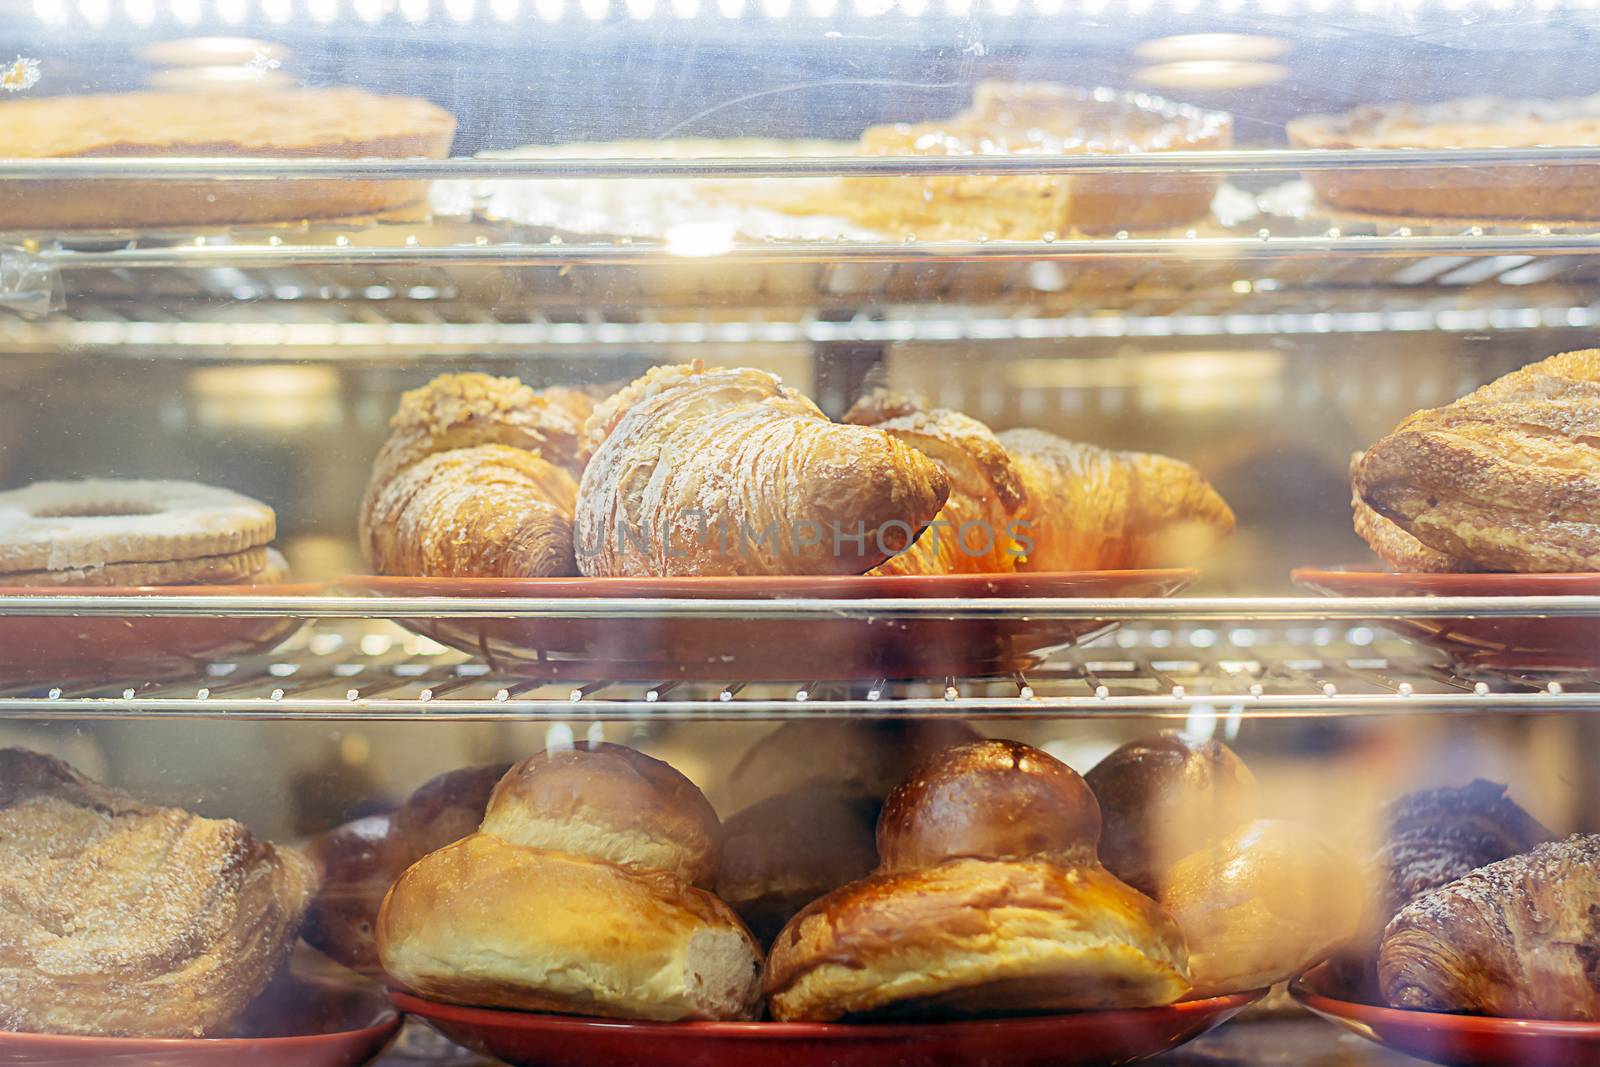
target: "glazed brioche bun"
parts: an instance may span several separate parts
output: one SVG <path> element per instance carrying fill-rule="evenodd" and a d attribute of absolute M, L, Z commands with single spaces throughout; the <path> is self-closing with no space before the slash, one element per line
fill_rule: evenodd
<path fill-rule="evenodd" d="M 465 767 L 436 776 L 414 791 L 393 813 L 355 820 L 315 837 L 307 851 L 325 872 L 322 888 L 308 913 L 302 935 L 308 943 L 343 965 L 368 975 L 382 974 L 373 933 L 379 906 L 390 886 L 405 869 L 422 856 L 474 832 L 481 821 L 492 789 L 511 764 L 501 763 Z"/>
<path fill-rule="evenodd" d="M 871 800 L 828 792 L 799 792 L 768 798 L 734 815 L 723 823 L 723 855 L 716 893 L 742 917 L 759 941 L 767 945 L 788 920 L 810 902 L 845 883 L 867 876 L 877 865 L 874 831 L 879 806 Z"/>
<path fill-rule="evenodd" d="M 737 916 L 722 902 L 669 873 L 628 871 L 611 863 L 506 842 L 490 833 L 477 833 L 430 855 L 406 871 L 385 898 L 377 926 L 382 963 L 390 978 L 421 996 L 462 1004 L 658 1021 L 754 1018 L 758 1003 L 759 949 Z"/>
<path fill-rule="evenodd" d="M 987 741 L 953 747 L 920 764 L 887 798 L 877 825 L 877 846 L 881 867 L 886 872 L 930 867 L 946 860 L 965 858 L 1003 860 L 1036 857 L 1063 863 L 1094 863 L 1100 831 L 1100 813 L 1093 794 L 1077 772 L 1042 751 L 1014 741 Z"/>
<path fill-rule="evenodd" d="M 1218 841 L 1181 859 L 1161 876 L 1159 899 L 1177 920 L 1188 940 L 1190 973 L 1195 995 L 1203 997 L 1267 987 L 1310 968 L 1356 934 L 1363 906 L 1363 881 L 1357 864 L 1330 841 L 1306 826 L 1287 821 L 1262 819 L 1245 824 Z"/>
<path fill-rule="evenodd" d="M 874 875 L 840 888 L 806 907 L 776 936 L 762 981 L 774 1019 L 826 1021 L 848 1018 L 1005 1014 L 1159 1005 L 1180 999 L 1188 990 L 1183 936 L 1175 921 L 1154 902 L 1119 881 L 1093 861 L 1098 815 L 1091 792 L 1074 772 L 1045 753 L 1011 741 L 992 741 L 958 746 L 918 767 L 885 804 L 876 833 L 882 865 Z"/>
<path fill-rule="evenodd" d="M 916 765 L 937 752 L 959 744 L 981 740 L 981 735 L 965 723 L 949 720 L 882 721 L 852 720 L 806 720 L 787 723 L 755 743 L 730 773 L 729 788 L 734 807 L 743 809 L 775 795 L 823 791 L 882 800 Z"/>
<path fill-rule="evenodd" d="M 720 856 L 720 824 L 713 808 L 698 788 L 671 766 L 628 747 L 614 744 L 581 742 L 571 749 L 540 753 L 513 766 L 493 790 L 480 829 L 510 843 L 611 862 L 631 870 L 667 870 L 691 885 L 709 888 L 715 884 Z"/>
<path fill-rule="evenodd" d="M 1230 833 L 1256 813 L 1256 779 L 1233 751 L 1219 741 L 1196 742 L 1177 731 L 1166 731 L 1125 744 L 1111 753 L 1084 776 L 1098 801 L 1103 821 L 1099 859 L 1113 874 L 1144 893 L 1155 895 L 1160 874 L 1179 858 Z"/>

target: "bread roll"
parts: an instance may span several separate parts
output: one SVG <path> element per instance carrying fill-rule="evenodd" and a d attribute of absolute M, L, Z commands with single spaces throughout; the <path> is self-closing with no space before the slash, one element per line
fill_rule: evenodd
<path fill-rule="evenodd" d="M 524 577 L 574 574 L 572 516 L 585 457 L 579 413 L 587 409 L 571 389 L 545 397 L 515 379 L 474 374 L 446 374 L 403 396 L 389 436 L 374 465 L 361 506 L 358 536 L 369 563 L 378 573 L 443 577 Z"/>
<path fill-rule="evenodd" d="M 761 943 L 768 945 L 779 930 L 805 905 L 840 886 L 866 876 L 878 865 L 874 834 L 879 805 L 876 801 L 834 792 L 799 792 L 767 798 L 727 819 L 723 826 L 723 857 L 716 893 L 735 909 Z"/>
<path fill-rule="evenodd" d="M 1027 535 L 1033 545 L 1017 568 L 1033 572 L 1189 566 L 1206 558 L 1234 530 L 1235 518 L 1227 504 L 1199 472 L 1187 463 L 1159 454 L 1115 451 L 1063 439 L 1037 429 L 1010 429 L 998 437 L 1017 465 L 1029 503 Z"/>
<path fill-rule="evenodd" d="M 381 974 L 375 944 L 375 922 L 382 899 L 402 867 L 393 867 L 390 837 L 392 817 L 386 814 L 353 820 L 313 838 L 306 851 L 322 872 L 322 885 L 306 916 L 302 936 L 305 941 L 335 961 L 365 974 Z"/>
<path fill-rule="evenodd" d="M 1143 1006 L 1170 1003 L 1187 993 L 1184 940 L 1175 922 L 1160 907 L 1094 864 L 1070 862 L 1073 855 L 1092 856 L 1097 819 L 1086 814 L 1094 800 L 1077 776 L 1044 753 L 1007 741 L 957 746 L 919 767 L 886 804 L 878 829 L 879 852 L 895 864 L 818 899 L 794 918 L 774 940 L 763 980 L 774 1019 L 824 1021 L 858 1017 L 975 1015 Z M 1038 820 L 1041 826 L 1014 826 L 1017 817 Z M 1033 844 L 1042 851 L 1022 855 Z"/>
<path fill-rule="evenodd" d="M 323 871 L 323 885 L 307 916 L 303 937 L 309 944 L 346 966 L 366 974 L 381 974 L 375 939 L 375 926 L 380 902 L 399 874 L 422 856 L 474 832 L 481 821 L 492 789 L 511 765 L 502 763 L 461 768 L 435 777 L 416 790 L 394 813 L 355 820 L 313 839 L 307 852 Z"/>
<path fill-rule="evenodd" d="M 1295 975 L 1326 958 L 1331 951 L 1354 935 L 1360 919 L 1362 882 L 1356 864 L 1332 843 L 1303 825 L 1264 818 L 1245 824 L 1221 839 L 1181 859 L 1161 876 L 1158 900 L 1176 918 L 1187 939 L 1190 978 L 1196 998 L 1268 987 Z"/>
<path fill-rule="evenodd" d="M 731 772 L 728 785 L 734 804 L 743 809 L 775 795 L 823 791 L 881 801 L 916 765 L 933 754 L 957 745 L 982 739 L 980 733 L 959 720 L 818 720 L 789 721 L 751 746 Z"/>
<path fill-rule="evenodd" d="M 1407 569 L 1421 560 L 1432 570 L 1531 572 L 1600 571 L 1600 348 L 1559 354 L 1517 370 L 1444 407 L 1416 412 L 1365 452 L 1351 468 L 1359 531 L 1390 565 Z M 1412 538 L 1424 549 L 1396 552 L 1386 527 L 1363 516 L 1362 505 Z"/>
<path fill-rule="evenodd" d="M 722 902 L 666 873 L 632 873 L 608 863 L 505 842 L 491 834 L 477 833 L 434 853 L 405 872 L 386 898 L 380 917 L 379 942 L 387 972 L 419 995 L 454 1003 L 647 1020 L 752 1018 L 757 1001 L 758 949 L 737 916 Z"/>
<path fill-rule="evenodd" d="M 602 860 L 637 871 L 667 870 L 691 885 L 708 888 L 715 884 L 720 854 L 720 824 L 713 808 L 695 785 L 669 765 L 621 744 L 582 742 L 572 749 L 543 752 L 514 765 L 495 787 L 480 829 L 506 842 Z"/>
<path fill-rule="evenodd" d="M 881 869 L 890 872 L 932 867 L 947 860 L 969 858 L 1004 860 L 1034 857 L 1062 864 L 1094 864 L 1100 829 L 1100 812 L 1091 790 L 1074 770 L 1043 752 L 1012 740 L 961 745 L 925 761 L 887 797 L 876 830 Z"/>
<path fill-rule="evenodd" d="M 1183 856 L 1229 834 L 1254 814 L 1256 803 L 1255 778 L 1230 748 L 1218 741 L 1195 742 L 1179 731 L 1165 731 L 1121 746 L 1089 771 L 1084 778 L 1096 796 L 1104 823 L 1098 855 L 1106 867 L 1124 881 L 1147 894 L 1157 894 L 1160 874 Z"/>
<path fill-rule="evenodd" d="M 612 744 L 581 744 L 571 751 L 536 756 L 513 767 L 494 791 L 480 831 L 420 859 L 402 874 L 382 903 L 378 923 L 378 953 L 391 980 L 423 996 L 455 1003 L 648 1020 L 751 1018 L 758 1002 L 760 950 L 729 906 L 679 876 L 715 879 L 717 825 L 703 796 L 667 765 Z"/>
<path fill-rule="evenodd" d="M 220 1032 L 263 990 L 286 959 L 317 885 L 317 869 L 303 854 L 258 840 L 241 824 L 148 804 L 118 790 L 92 783 L 60 760 L 15 748 L 0 750 L 0 1029 L 41 1033 L 139 1037 L 202 1037 Z"/>
<path fill-rule="evenodd" d="M 1379 980 L 1386 1001 L 1397 1008 L 1438 1012 L 1463 1012 L 1515 1018 L 1600 1021 L 1600 985 L 1597 981 L 1597 927 L 1600 911 L 1600 835 L 1589 834 L 1541 844 L 1529 852 L 1495 862 L 1427 892 L 1402 907 L 1384 933 L 1378 961 Z"/>
<path fill-rule="evenodd" d="M 943 505 L 948 494 L 948 479 L 935 463 L 880 430 L 831 423 L 812 403 L 768 373 L 752 369 L 706 369 L 696 364 L 657 367 L 597 407 L 585 429 L 595 453 L 581 481 L 575 522 L 579 567 L 589 576 L 856 574 L 870 569 L 909 544 Z"/>

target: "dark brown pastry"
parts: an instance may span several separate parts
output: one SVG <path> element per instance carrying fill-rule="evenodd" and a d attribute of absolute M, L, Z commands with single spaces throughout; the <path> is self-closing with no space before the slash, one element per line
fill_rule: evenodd
<path fill-rule="evenodd" d="M 1084 776 L 1098 802 L 1104 823 L 1099 848 L 1100 861 L 1116 876 L 1145 893 L 1155 895 L 1162 873 L 1179 859 L 1231 833 L 1256 813 L 1255 777 L 1233 751 L 1219 741 L 1196 742 L 1177 731 L 1166 731 L 1122 745 L 1102 760 Z"/>
<path fill-rule="evenodd" d="M 1390 805 L 1384 813 L 1384 840 L 1371 860 L 1369 898 L 1360 933 L 1336 959 L 1339 976 L 1352 993 L 1371 993 L 1374 988 L 1374 966 L 1382 931 L 1400 909 L 1423 894 L 1451 882 L 1482 866 L 1528 851 L 1553 835 L 1506 795 L 1505 785 L 1478 779 L 1463 787 L 1446 787 L 1412 792 Z"/>
<path fill-rule="evenodd" d="M 394 813 L 355 820 L 312 839 L 308 852 L 324 871 L 323 885 L 308 914 L 303 939 L 338 962 L 366 974 L 381 974 L 374 937 L 374 926 L 383 896 L 402 872 L 419 858 L 475 831 L 481 821 L 492 789 L 511 765 L 504 763 L 465 767 L 435 777 L 416 790 Z"/>
<path fill-rule="evenodd" d="M 783 925 L 807 904 L 839 886 L 869 874 L 878 865 L 874 834 L 879 804 L 874 800 L 824 791 L 804 791 L 768 798 L 730 817 L 723 825 L 723 860 L 717 886 L 718 895 L 740 914 L 760 942 L 768 945 Z"/>
<path fill-rule="evenodd" d="M 765 945 L 799 909 L 827 892 L 869 873 L 878 863 L 874 834 L 882 799 L 921 759 L 955 745 L 977 740 L 979 735 L 964 723 L 940 721 L 892 722 L 810 720 L 788 723 L 754 744 L 732 772 L 730 786 L 736 802 L 748 805 L 726 822 L 719 894 L 735 908 Z"/>
<path fill-rule="evenodd" d="M 121 791 L 93 783 L 59 760 L 20 749 L 0 749 L 0 1029 L 46 1033 L 146 1037 L 197 1037 L 218 1033 L 263 991 L 288 955 L 317 884 L 316 866 L 302 854 L 258 840 L 241 824 L 145 803 Z"/>
<path fill-rule="evenodd" d="M 1541 844 L 1530 852 L 1495 862 L 1423 894 L 1402 907 L 1384 931 L 1377 972 L 1384 997 L 1391 1006 L 1414 1010 L 1475 1013 L 1501 1017 L 1600 1021 L 1600 835 L 1575 835 L 1564 841 Z"/>
<path fill-rule="evenodd" d="M 964 722 L 942 720 L 897 721 L 842 720 L 804 720 L 787 723 L 752 745 L 730 774 L 729 785 L 735 804 L 742 808 L 772 796 L 796 792 L 822 790 L 881 801 L 921 760 L 952 746 L 979 740 L 982 736 Z"/>

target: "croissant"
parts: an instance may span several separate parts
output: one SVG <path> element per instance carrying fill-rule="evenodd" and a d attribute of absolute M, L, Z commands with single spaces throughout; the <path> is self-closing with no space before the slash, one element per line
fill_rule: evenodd
<path fill-rule="evenodd" d="M 911 543 L 945 503 L 948 479 L 935 463 L 883 431 L 831 422 L 813 404 L 768 373 L 752 369 L 706 369 L 699 364 L 656 367 L 596 408 L 584 431 L 594 451 L 579 488 L 575 520 L 579 568 L 589 576 L 845 574 L 865 572 Z"/>
<path fill-rule="evenodd" d="M 1063 439 L 1038 429 L 1012 429 L 998 436 L 1017 464 L 1030 505 L 1026 532 L 1032 545 L 1017 569 L 1029 571 L 1116 569 L 1182 565 L 1200 560 L 1232 532 L 1235 522 L 1232 510 L 1198 471 L 1182 461 L 1151 453 L 1115 451 Z"/>
<path fill-rule="evenodd" d="M 870 394 L 857 403 L 846 416 L 847 423 L 876 426 L 935 461 L 946 474 L 950 487 L 948 499 L 925 534 L 906 551 L 882 563 L 874 574 L 1004 573 L 1015 570 L 1023 549 L 1015 537 L 1027 500 L 1017 465 L 992 431 L 978 420 L 950 410 L 912 411 L 908 402 L 893 395 Z"/>
<path fill-rule="evenodd" d="M 1515 371 L 1449 405 L 1416 412 L 1369 449 L 1352 467 L 1354 499 L 1414 538 L 1432 554 L 1421 558 L 1426 569 L 1551 572 L 1600 570 L 1600 349 L 1560 354 Z M 1358 530 L 1388 563 L 1406 569 L 1417 567 L 1417 556 L 1398 551 L 1375 522 L 1363 519 L 1358 506 Z"/>
<path fill-rule="evenodd" d="M 1600 982 L 1596 957 L 1600 934 L 1600 835 L 1590 834 L 1542 844 L 1529 852 L 1490 864 L 1419 897 L 1401 909 L 1385 930 L 1378 962 L 1379 979 L 1385 999 L 1394 1007 L 1417 1010 L 1472 1013 L 1506 1017 L 1591 1021 L 1600 1019 Z"/>
<path fill-rule="evenodd" d="M 1412 792 L 1390 805 L 1384 813 L 1385 838 L 1373 857 L 1369 874 L 1373 886 L 1360 933 L 1335 961 L 1345 983 L 1357 989 L 1370 985 L 1383 928 L 1400 909 L 1415 899 L 1482 866 L 1528 850 L 1550 838 L 1550 832 L 1509 797 L 1504 785 L 1479 779 L 1464 787 L 1447 787 Z"/>
<path fill-rule="evenodd" d="M 541 395 L 516 379 L 470 374 L 447 374 L 403 396 L 388 439 L 377 457 L 363 500 L 358 534 L 369 564 L 379 573 L 456 577 L 526 577 L 575 574 L 571 518 L 586 454 L 581 433 L 582 419 L 594 406 L 586 394 L 565 388 Z"/>

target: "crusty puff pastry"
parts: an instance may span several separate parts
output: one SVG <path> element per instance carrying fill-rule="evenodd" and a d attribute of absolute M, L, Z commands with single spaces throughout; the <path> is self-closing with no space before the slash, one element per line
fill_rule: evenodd
<path fill-rule="evenodd" d="M 0 1029 L 68 1034 L 150 1037 L 204 1036 L 219 1032 L 263 990 L 288 953 L 318 882 L 315 866 L 304 855 L 257 840 L 238 822 L 202 818 L 185 811 L 152 805 L 86 779 L 60 760 L 19 749 L 0 749 Z"/>
<path fill-rule="evenodd" d="M 1559 354 L 1515 371 L 1444 407 L 1416 412 L 1364 453 L 1351 472 L 1356 500 L 1404 531 L 1433 553 L 1420 559 L 1428 564 L 1443 556 L 1455 571 L 1564 572 L 1600 570 L 1600 349 Z M 1394 551 L 1390 539 L 1371 536 L 1373 523 L 1362 534 L 1393 565 L 1405 568 L 1419 560 Z"/>

